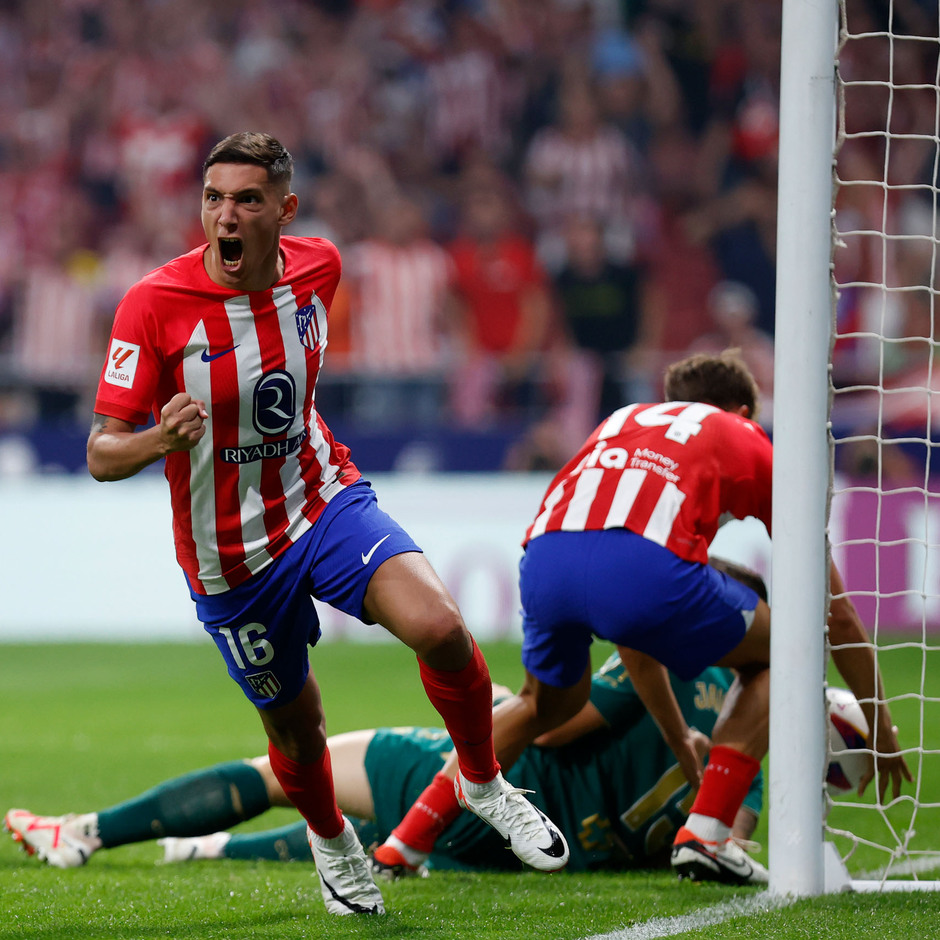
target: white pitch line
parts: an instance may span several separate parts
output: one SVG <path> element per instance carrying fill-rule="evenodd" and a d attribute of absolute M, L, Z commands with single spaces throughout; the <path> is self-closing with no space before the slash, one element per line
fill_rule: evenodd
<path fill-rule="evenodd" d="M 756 894 L 743 897 L 734 897 L 723 903 L 689 914 L 653 919 L 631 927 L 603 934 L 592 935 L 583 940 L 651 940 L 678 935 L 689 931 L 717 925 L 737 917 L 750 916 L 782 908 L 798 899 L 788 896 L 771 896 L 766 890 Z M 907 874 L 922 873 L 940 867 L 940 855 L 931 854 L 891 868 L 893 874 Z M 885 876 L 884 869 L 859 876 L 879 880 Z"/>
<path fill-rule="evenodd" d="M 653 919 L 622 930 L 598 935 L 594 935 L 584 940 L 656 940 L 660 938 L 673 936 L 689 931 L 717 925 L 734 918 L 744 916 L 751 916 L 780 908 L 792 903 L 793 898 L 783 897 L 771 897 L 767 890 L 750 896 L 732 898 L 713 907 L 703 909 L 690 914 Z"/>
<path fill-rule="evenodd" d="M 911 858 L 899 863 L 881 868 L 877 870 L 850 876 L 854 879 L 879 881 L 888 876 L 894 875 L 921 874 L 935 870 L 940 867 L 940 853 L 930 853 Z"/>

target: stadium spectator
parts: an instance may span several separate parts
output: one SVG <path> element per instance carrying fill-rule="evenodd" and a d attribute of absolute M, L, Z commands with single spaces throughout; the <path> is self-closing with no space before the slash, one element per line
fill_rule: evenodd
<path fill-rule="evenodd" d="M 697 793 L 687 821 L 674 838 L 671 862 L 680 877 L 746 883 L 766 883 L 769 873 L 730 838 L 734 818 L 767 750 L 770 637 L 770 607 L 754 591 L 703 564 L 722 515 L 760 518 L 770 533 L 772 446 L 755 421 L 758 394 L 754 380 L 740 359 L 729 352 L 691 357 L 671 365 L 665 380 L 666 402 L 626 406 L 605 419 L 553 481 L 524 540 L 525 552 L 520 563 L 525 681 L 519 695 L 501 704 L 493 716 L 498 758 L 508 767 L 527 744 L 576 715 L 588 698 L 590 687 L 590 645 L 594 636 L 615 642 L 636 689 Z M 835 665 L 863 707 L 877 752 L 879 800 L 890 783 L 895 798 L 911 775 L 900 749 L 872 645 L 834 565 L 830 566 L 829 634 Z M 713 732 L 708 765 L 703 769 L 696 732 L 684 719 L 669 685 L 668 670 L 687 680 L 708 664 L 734 668 L 738 675 Z M 424 827 L 419 813 L 408 812 L 401 827 L 411 846 Z M 876 772 L 872 766 L 859 783 L 862 793 Z"/>
<path fill-rule="evenodd" d="M 940 399 L 935 397 L 940 391 L 940 378 L 937 373 L 937 346 L 939 340 L 936 330 L 936 299 L 929 287 L 930 278 L 928 270 L 921 280 L 921 285 L 904 292 L 901 298 L 902 316 L 900 335 L 888 344 L 884 353 L 885 371 L 883 399 L 878 407 L 883 433 L 889 438 L 912 437 L 925 444 L 931 442 L 940 426 Z M 922 454 L 923 459 L 916 464 L 921 468 L 927 465 L 926 455 Z"/>
<path fill-rule="evenodd" d="M 743 283 L 758 300 L 754 326 L 772 338 L 775 332 L 776 246 L 776 203 L 777 183 L 776 153 L 763 159 L 759 166 L 753 165 L 741 182 L 702 205 L 690 218 L 690 227 L 695 233 L 695 237 L 706 242 L 714 255 L 723 279 Z"/>
<path fill-rule="evenodd" d="M 557 268 L 564 255 L 564 228 L 566 219 L 577 214 L 591 216 L 601 221 L 610 244 L 618 250 L 618 261 L 631 256 L 634 239 L 634 202 L 643 174 L 640 154 L 619 129 L 603 120 L 593 85 L 586 79 L 574 76 L 560 88 L 557 121 L 535 133 L 525 155 L 524 175 L 527 206 L 536 222 L 539 255 L 548 268 Z"/>
<path fill-rule="evenodd" d="M 915 287 L 929 283 L 923 273 L 931 266 L 931 245 L 937 228 L 930 204 L 917 191 L 914 178 L 899 176 L 897 191 L 886 192 L 878 180 L 883 173 L 878 155 L 854 140 L 841 148 L 839 158 L 839 186 L 836 196 L 836 228 L 839 233 L 839 246 L 834 255 L 836 278 L 841 285 L 836 307 L 837 337 L 833 354 L 834 380 L 837 386 L 878 383 L 882 368 L 882 347 L 877 335 L 905 336 L 905 291 L 878 288 L 878 284 Z M 898 232 L 906 236 L 884 239 L 870 235 L 883 229 L 887 232 Z M 886 365 L 889 371 L 893 368 L 890 353 Z"/>
<path fill-rule="evenodd" d="M 852 436 L 840 449 L 844 468 L 860 476 L 878 475 L 885 485 L 901 485 L 919 480 L 930 463 L 930 451 L 940 435 L 940 370 L 937 365 L 936 302 L 929 287 L 930 278 L 928 270 L 921 279 L 921 285 L 901 292 L 898 301 L 900 309 L 899 336 L 885 338 L 880 355 L 882 377 L 875 387 L 868 384 L 835 393 L 832 411 L 836 437 Z"/>
<path fill-rule="evenodd" d="M 731 281 L 722 281 L 712 289 L 707 299 L 707 304 L 715 329 L 704 334 L 692 343 L 687 354 L 703 353 L 718 354 L 725 350 L 735 349 L 754 377 L 759 390 L 759 405 L 757 411 L 763 427 L 770 428 L 772 423 L 774 376 L 774 339 L 756 326 L 759 309 L 757 298 L 747 285 Z"/>
<path fill-rule="evenodd" d="M 453 264 L 446 250 L 428 237 L 426 220 L 418 203 L 401 195 L 385 199 L 375 209 L 374 234 L 347 249 L 343 275 L 351 290 L 349 367 L 356 378 L 352 416 L 365 426 L 432 425 L 443 420 L 446 370 L 452 358 L 448 334 L 452 309 Z"/>
<path fill-rule="evenodd" d="M 336 442 L 314 407 L 314 390 L 327 339 L 328 312 L 339 278 L 339 255 L 332 243 L 282 234 L 297 214 L 297 196 L 290 191 L 292 158 L 278 141 L 262 133 L 239 133 L 216 143 L 205 161 L 202 220 L 207 242 L 136 283 L 118 306 L 88 442 L 88 467 L 98 481 L 125 479 L 163 458 L 170 487 L 177 551 L 199 617 L 222 653 L 231 674 L 257 709 L 268 738 L 272 770 L 308 825 L 324 899 L 330 913 L 381 913 L 384 909 L 357 836 L 336 805 L 320 695 L 306 649 L 320 637 L 313 596 L 368 622 L 378 622 L 416 652 L 425 689 L 452 736 L 473 809 L 498 828 L 532 864 L 550 870 L 564 866 L 568 853 L 562 837 L 501 775 L 493 753 L 490 679 L 486 664 L 448 592 L 409 536 L 381 510 L 344 446 Z M 156 424 L 137 433 L 152 413 Z"/>
<path fill-rule="evenodd" d="M 721 271 L 706 237 L 689 224 L 708 189 L 709 181 L 701 179 L 697 170 L 702 158 L 702 144 L 680 125 L 672 125 L 658 130 L 652 142 L 649 160 L 656 206 L 637 256 L 645 271 L 643 330 L 640 337 L 641 354 L 636 357 L 645 367 L 644 384 L 651 392 L 660 386 L 661 376 L 666 366 L 684 353 L 691 343 L 712 327 L 704 299 L 721 279 Z"/>
<path fill-rule="evenodd" d="M 636 362 L 636 343 L 641 331 L 642 305 L 642 272 L 632 265 L 611 259 L 605 243 L 603 223 L 591 216 L 576 214 L 567 220 L 565 231 L 565 264 L 552 280 L 559 316 L 560 341 L 544 359 L 555 393 L 544 416 L 530 425 L 506 455 L 506 470 L 557 470 L 566 462 L 573 441 L 582 440 L 602 417 L 629 401 L 643 397 L 633 380 L 635 372 L 643 374 Z"/>
<path fill-rule="evenodd" d="M 592 676 L 591 698 L 577 717 L 524 752 L 507 776 L 514 785 L 532 791 L 541 810 L 563 821 L 573 851 L 568 870 L 625 869 L 666 863 L 671 838 L 685 819 L 691 791 L 664 740 L 640 701 L 616 653 Z M 311 860 L 303 822 L 267 831 L 229 833 L 222 831 L 275 807 L 291 806 L 264 755 L 249 761 L 231 761 L 166 781 L 135 797 L 97 812 L 49 817 L 14 808 L 5 814 L 5 827 L 28 853 L 57 868 L 83 866 L 96 851 L 161 837 L 166 862 L 210 858 Z M 329 737 L 339 805 L 354 820 L 363 844 L 385 840 L 453 747 L 445 731 L 432 728 L 380 728 Z M 505 870 L 520 867 L 495 831 L 468 813 L 445 825 L 443 820 L 428 863 L 435 869 L 465 867 Z M 709 668 L 692 682 L 672 681 L 686 720 L 708 736 L 733 679 L 730 671 Z M 756 777 L 735 822 L 735 836 L 747 840 L 753 833 L 762 805 L 763 778 Z M 374 875 L 391 879 L 423 870 L 400 865 L 386 866 L 375 860 Z"/>
<path fill-rule="evenodd" d="M 669 64 L 663 44 L 662 31 L 650 17 L 641 17 L 631 33 L 612 27 L 602 28 L 596 35 L 590 55 L 591 73 L 595 81 L 598 104 L 604 119 L 621 130 L 644 155 L 656 128 L 682 119 L 681 91 L 675 75 Z"/>
<path fill-rule="evenodd" d="M 59 222 L 48 234 L 49 258 L 36 258 L 16 276 L 20 313 L 12 325 L 12 350 L 17 364 L 16 377 L 20 386 L 29 390 L 35 401 L 37 417 L 48 424 L 74 423 L 77 419 L 77 409 L 92 388 L 97 367 L 101 312 L 98 304 L 103 275 L 100 258 L 93 252 L 81 247 L 81 232 L 87 219 L 87 203 L 77 193 L 73 199 L 64 199 L 60 207 Z"/>
<path fill-rule="evenodd" d="M 449 247 L 455 268 L 456 334 L 461 347 L 461 361 L 454 370 L 450 407 L 461 425 L 482 425 L 502 415 L 536 414 L 541 408 L 541 356 L 547 347 L 552 311 L 547 277 L 530 242 L 519 229 L 510 195 L 498 181 L 480 184 L 471 183 L 464 195 L 460 234 Z"/>
<path fill-rule="evenodd" d="M 589 417 L 589 424 L 580 435 L 582 439 L 603 415 L 634 399 L 631 384 L 631 353 L 641 332 L 643 272 L 635 266 L 611 259 L 605 247 L 603 223 L 593 216 L 579 214 L 568 218 L 565 230 L 565 264 L 553 279 L 564 325 L 570 335 L 574 349 L 593 375 L 597 384 Z"/>
<path fill-rule="evenodd" d="M 457 7 L 446 20 L 442 41 L 428 56 L 426 76 L 428 99 L 426 121 L 427 145 L 441 167 L 452 171 L 461 166 L 466 156 L 478 150 L 497 160 L 505 156 L 509 145 L 508 123 L 511 112 L 511 84 L 507 81 L 501 65 L 503 51 L 497 35 L 467 10 Z"/>

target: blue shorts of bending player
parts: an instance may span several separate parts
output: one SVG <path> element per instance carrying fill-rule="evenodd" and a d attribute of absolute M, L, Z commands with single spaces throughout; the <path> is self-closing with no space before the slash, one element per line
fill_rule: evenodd
<path fill-rule="evenodd" d="M 421 551 L 408 534 L 378 506 L 374 491 L 362 480 L 335 495 L 314 525 L 280 556 L 240 586 L 221 594 L 205 596 L 190 592 L 196 604 L 197 615 L 225 658 L 229 673 L 257 708 L 272 708 L 288 704 L 300 693 L 309 672 L 307 645 L 315 645 L 321 634 L 314 598 L 369 623 L 363 614 L 364 596 L 372 575 L 387 558 L 406 552 Z"/>
<path fill-rule="evenodd" d="M 690 680 L 736 647 L 745 634 L 759 599 L 753 590 L 707 565 L 685 561 L 660 545 L 622 528 L 599 531 L 546 533 L 530 541 L 520 564 L 520 589 L 523 611 L 523 663 L 531 675 L 556 688 L 574 686 L 590 663 L 589 647 L 594 636 L 652 655 L 682 679 Z"/>

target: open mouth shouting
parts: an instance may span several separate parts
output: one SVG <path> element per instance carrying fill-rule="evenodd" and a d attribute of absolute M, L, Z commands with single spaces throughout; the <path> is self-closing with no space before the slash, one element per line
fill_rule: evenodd
<path fill-rule="evenodd" d="M 219 237 L 219 250 L 223 266 L 226 268 L 234 268 L 238 266 L 243 256 L 243 247 L 241 239 L 229 237 Z"/>

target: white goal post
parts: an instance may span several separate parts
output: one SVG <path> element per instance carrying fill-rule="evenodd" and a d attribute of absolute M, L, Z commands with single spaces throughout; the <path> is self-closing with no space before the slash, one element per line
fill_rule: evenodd
<path fill-rule="evenodd" d="M 834 537 L 830 510 L 858 491 L 875 507 L 872 532 L 856 538 L 874 558 L 871 583 L 846 585 L 867 595 L 866 615 L 877 651 L 892 644 L 894 623 L 886 622 L 894 595 L 905 595 L 922 609 L 920 638 L 909 644 L 924 656 L 940 647 L 937 618 L 927 614 L 938 605 L 938 535 L 927 521 L 937 507 L 930 501 L 931 403 L 940 426 L 940 399 L 932 401 L 932 354 L 939 339 L 932 324 L 920 338 L 928 361 L 925 376 L 893 390 L 885 366 L 911 343 L 898 309 L 913 297 L 932 315 L 938 302 L 937 215 L 940 102 L 936 72 L 928 82 L 916 82 L 901 69 L 913 40 L 931 43 L 936 57 L 938 14 L 934 12 L 933 37 L 894 33 L 896 0 L 883 0 L 876 14 L 850 16 L 846 9 L 865 0 L 783 0 L 777 246 L 772 585 L 773 616 L 769 772 L 769 861 L 771 894 L 804 897 L 837 890 L 940 889 L 940 882 L 919 880 L 916 873 L 938 865 L 937 857 L 912 859 L 914 820 L 922 807 L 940 808 L 937 795 L 922 792 L 920 772 L 940 744 L 924 739 L 924 707 L 933 701 L 924 689 L 887 689 L 888 700 L 917 699 L 921 714 L 920 735 L 901 735 L 916 779 L 904 799 L 911 805 L 904 824 L 896 827 L 886 815 L 884 842 L 864 842 L 885 853 L 884 875 L 851 877 L 826 827 L 830 806 L 823 784 L 828 729 L 824 703 L 827 659 L 823 626 L 829 600 L 827 570 L 830 549 L 837 558 L 855 544 L 844 535 Z M 922 562 L 921 574 L 899 588 L 883 586 L 879 572 L 883 514 L 891 512 L 900 486 L 886 481 L 888 457 L 906 443 L 922 444 L 920 479 L 905 489 L 922 498 L 921 532 L 901 539 Z M 922 438 L 890 439 L 886 403 L 903 396 L 906 403 L 922 401 L 927 423 Z M 840 230 L 836 196 L 852 190 L 874 192 L 884 208 L 880 217 L 854 218 L 852 231 Z M 888 159 L 913 142 L 935 158 L 926 182 L 903 177 L 896 186 Z M 840 179 L 839 151 L 853 136 L 884 156 L 869 180 L 849 171 Z M 885 114 L 883 127 L 858 130 L 845 122 L 845 108 L 856 94 L 876 94 Z M 934 91 L 934 114 L 917 127 L 902 123 L 891 107 L 905 96 Z M 868 357 L 869 374 L 843 382 L 833 375 L 833 348 L 837 341 Z M 834 474 L 835 464 L 850 447 L 871 454 L 866 485 L 842 484 Z M 844 430 L 833 422 L 833 400 L 872 410 L 872 428 Z M 899 193 L 919 188 L 924 211 L 913 224 L 888 210 Z M 871 264 L 840 279 L 836 250 L 847 245 L 872 256 Z M 868 61 L 856 54 L 849 78 L 839 72 L 840 56 L 856 40 L 885 54 Z M 837 302 L 854 296 L 863 312 L 850 326 L 836 323 Z M 893 254 L 907 240 L 919 267 L 892 262 Z M 862 802 L 875 804 L 873 784 Z"/>

